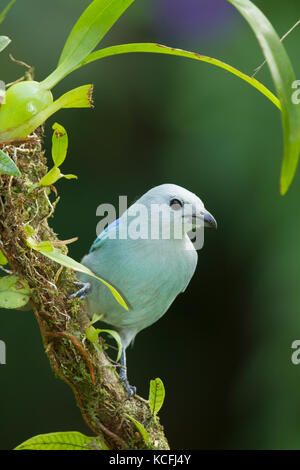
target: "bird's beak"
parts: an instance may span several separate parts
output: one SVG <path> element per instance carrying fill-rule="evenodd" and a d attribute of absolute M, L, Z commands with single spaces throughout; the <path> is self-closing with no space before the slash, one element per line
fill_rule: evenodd
<path fill-rule="evenodd" d="M 204 226 L 207 227 L 217 229 L 217 223 L 214 217 L 207 211 L 205 211 L 204 214 Z"/>
<path fill-rule="evenodd" d="M 197 220 L 201 220 L 202 225 L 203 227 L 203 220 L 204 222 L 204 227 L 207 227 L 217 229 L 217 223 L 215 219 L 209 212 L 204 209 L 202 214 L 201 215 L 195 214 L 193 214 L 193 218 L 195 221 L 197 226 Z"/>

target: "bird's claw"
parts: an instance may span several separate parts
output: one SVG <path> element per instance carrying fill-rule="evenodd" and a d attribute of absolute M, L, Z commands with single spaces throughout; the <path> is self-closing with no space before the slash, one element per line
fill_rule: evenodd
<path fill-rule="evenodd" d="M 128 391 L 128 395 L 126 400 L 129 400 L 132 396 L 136 394 L 136 387 L 134 386 L 128 385 L 128 388 L 125 389 Z"/>
<path fill-rule="evenodd" d="M 127 399 L 126 400 L 130 399 L 136 392 L 136 387 L 129 384 L 127 377 L 127 370 L 125 365 L 121 366 L 119 377 L 121 382 L 123 383 L 125 388 L 128 393 Z"/>
<path fill-rule="evenodd" d="M 68 296 L 69 299 L 79 297 L 80 300 L 84 300 L 90 291 L 91 289 L 91 284 L 88 282 L 87 282 L 76 281 L 72 283 L 75 285 L 80 286 L 80 289 L 74 293 Z"/>
<path fill-rule="evenodd" d="M 128 393 L 126 400 L 129 400 L 132 396 L 136 394 L 136 388 L 135 386 L 131 386 L 128 381 L 127 378 L 120 377 L 120 381 L 124 383 L 125 388 Z"/>

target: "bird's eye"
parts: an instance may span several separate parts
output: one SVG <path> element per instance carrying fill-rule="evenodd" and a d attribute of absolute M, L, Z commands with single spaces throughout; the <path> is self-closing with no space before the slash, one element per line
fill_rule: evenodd
<path fill-rule="evenodd" d="M 180 210 L 183 206 L 183 205 L 182 201 L 179 200 L 175 198 L 170 201 L 170 207 L 174 210 Z"/>

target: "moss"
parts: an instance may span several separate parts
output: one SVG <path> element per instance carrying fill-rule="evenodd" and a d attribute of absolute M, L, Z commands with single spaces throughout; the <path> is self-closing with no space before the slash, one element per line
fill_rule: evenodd
<path fill-rule="evenodd" d="M 58 241 L 58 237 L 48 223 L 49 218 L 53 217 L 59 197 L 55 188 L 42 188 L 35 186 L 48 170 L 42 144 L 42 129 L 38 129 L 31 137 L 31 141 L 14 145 L 8 145 L 1 148 L 17 163 L 23 178 L 11 177 L 7 175 L 0 175 L 0 236 L 1 248 L 8 260 L 13 272 L 26 279 L 32 290 L 32 306 L 41 330 L 46 353 L 56 376 L 60 377 L 72 388 L 83 417 L 94 433 L 101 436 L 111 449 L 168 449 L 168 444 L 158 418 L 153 421 L 148 404 L 136 397 L 126 402 L 126 393 L 113 366 L 103 350 L 100 354 L 85 338 L 85 331 L 89 320 L 84 310 L 82 302 L 77 299 L 68 300 L 68 296 L 74 289 L 75 274 L 70 270 L 63 268 L 27 246 L 24 228 L 26 224 L 30 224 L 36 232 L 37 241 L 48 240 L 54 242 Z M 148 431 L 151 442 L 145 443 L 132 422 L 126 417 L 125 412 L 139 421 Z M 67 247 L 63 246 L 63 251 L 67 254 Z"/>

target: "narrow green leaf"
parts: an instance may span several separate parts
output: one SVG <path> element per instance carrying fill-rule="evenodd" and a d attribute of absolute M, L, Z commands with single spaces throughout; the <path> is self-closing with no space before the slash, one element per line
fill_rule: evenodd
<path fill-rule="evenodd" d="M 164 45 L 152 43 L 134 43 L 130 44 L 125 44 L 108 47 L 91 53 L 81 62 L 77 66 L 74 70 L 94 61 L 107 57 L 127 53 L 155 53 L 171 55 L 202 61 L 226 70 L 248 83 L 259 91 L 264 95 L 276 106 L 280 109 L 280 103 L 276 96 L 272 92 L 256 79 L 249 76 L 228 64 L 216 59 L 192 52 L 170 47 Z"/>
<path fill-rule="evenodd" d="M 39 243 L 36 243 L 30 236 L 27 240 L 27 244 L 33 249 L 37 250 L 45 256 L 61 265 L 73 270 L 84 273 L 95 278 L 107 286 L 117 301 L 122 305 L 125 310 L 128 310 L 128 306 L 123 298 L 115 288 L 103 279 L 95 275 L 90 269 L 74 260 L 68 256 L 63 254 L 58 248 L 53 248 L 51 252 L 48 249 L 44 250 Z"/>
<path fill-rule="evenodd" d="M 15 164 L 10 157 L 1 150 L 0 151 L 0 174 L 7 174 L 13 176 L 19 177 L 22 176 L 19 170 Z"/>
<path fill-rule="evenodd" d="M 124 417 L 125 416 L 133 422 L 141 435 L 145 442 L 149 442 L 150 440 L 149 435 L 147 431 L 142 424 L 129 415 L 130 414 L 124 413 Z"/>
<path fill-rule="evenodd" d="M 90 450 L 89 444 L 96 439 L 94 437 L 90 437 L 86 436 L 79 432 L 69 431 L 71 432 L 57 432 L 46 434 L 38 435 L 27 440 L 21 444 L 17 446 L 14 450 Z"/>
<path fill-rule="evenodd" d="M 74 62 L 78 62 L 88 55 L 92 51 L 114 24 L 122 14 L 130 5 L 135 0 L 94 0 L 86 9 L 75 24 L 66 42 L 59 60 L 59 64 L 71 58 Z"/>
<path fill-rule="evenodd" d="M 118 302 L 128 311 L 128 308 L 125 301 L 115 288 L 103 279 L 95 275 L 91 270 L 67 256 L 62 254 L 58 249 L 54 248 L 54 250 L 49 253 L 43 252 L 43 254 L 51 259 L 64 266 L 79 272 L 85 273 L 97 279 L 108 287 Z"/>
<path fill-rule="evenodd" d="M 62 178 L 71 179 L 77 179 L 77 176 L 71 174 L 65 175 L 61 173 L 59 168 L 55 167 L 53 167 L 40 181 L 38 184 L 40 186 L 49 186 L 55 183 L 60 179 Z"/>
<path fill-rule="evenodd" d="M 0 307 L 9 309 L 13 309 L 21 307 L 27 304 L 30 298 L 31 292 L 27 282 L 19 277 L 15 275 L 8 275 L 0 278 Z"/>
<path fill-rule="evenodd" d="M 0 142 L 3 142 L 11 140 L 26 138 L 30 133 L 46 121 L 49 117 L 62 108 L 87 108 L 92 107 L 92 95 L 93 85 L 85 85 L 67 92 L 49 106 L 31 118 L 15 128 L 5 129 L 0 132 Z"/>
<path fill-rule="evenodd" d="M 122 345 L 120 336 L 117 331 L 108 329 L 97 329 L 96 331 L 99 333 L 107 333 L 111 335 L 115 340 L 118 346 L 118 353 L 116 361 L 119 361 L 120 358 L 122 353 Z"/>
<path fill-rule="evenodd" d="M 37 244 L 33 244 L 31 240 L 30 242 L 28 238 L 27 240 L 27 243 L 30 247 L 35 249 L 35 250 L 44 254 L 46 252 L 52 252 L 54 249 L 53 245 L 48 241 L 44 241 L 40 242 Z"/>
<path fill-rule="evenodd" d="M 79 178 L 75 175 L 71 174 L 64 175 L 66 174 L 61 174 L 61 178 L 62 177 L 66 179 L 77 179 Z"/>
<path fill-rule="evenodd" d="M 38 185 L 41 186 L 49 186 L 53 184 L 59 179 L 61 178 L 61 173 L 59 168 L 55 167 L 54 167 L 39 181 Z"/>
<path fill-rule="evenodd" d="M 149 403 L 152 415 L 155 417 L 161 408 L 164 402 L 165 396 L 165 389 L 162 381 L 159 377 L 154 380 L 150 380 L 149 399 Z"/>
<path fill-rule="evenodd" d="M 41 83 L 48 89 L 50 89 L 69 73 L 73 70 L 73 68 L 91 52 L 97 45 L 127 8 L 132 4 L 134 0 L 94 0 L 86 9 L 82 14 L 74 26 L 66 42 L 59 60 L 57 69 Z"/>
<path fill-rule="evenodd" d="M 0 265 L 6 265 L 8 262 L 5 256 L 1 250 L 0 251 Z"/>
<path fill-rule="evenodd" d="M 17 0 L 11 0 L 8 5 L 4 8 L 0 14 L 0 25 L 4 20 L 9 11 L 16 1 Z"/>
<path fill-rule="evenodd" d="M 0 36 L 0 52 L 1 52 L 8 46 L 11 41 L 11 39 L 6 36 Z"/>
<path fill-rule="evenodd" d="M 52 138 L 52 156 L 55 167 L 59 167 L 63 163 L 65 159 L 67 154 L 68 142 L 68 136 L 66 131 L 63 126 L 57 123 L 53 123 L 52 129 L 54 130 Z"/>
<path fill-rule="evenodd" d="M 278 35 L 269 21 L 259 9 L 249 0 L 228 0 L 239 11 L 249 24 L 253 30 L 261 47 L 271 73 L 281 105 L 282 113 L 282 120 L 284 139 L 284 153 L 281 172 L 280 185 L 281 194 L 284 195 L 288 189 L 293 179 L 298 163 L 300 147 L 300 106 L 292 102 L 292 96 L 293 90 L 292 85 L 296 79 L 291 62 L 281 41 Z"/>

